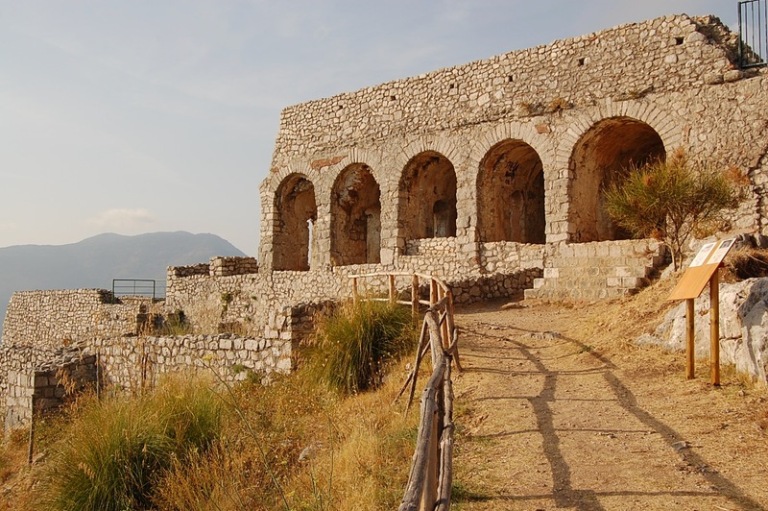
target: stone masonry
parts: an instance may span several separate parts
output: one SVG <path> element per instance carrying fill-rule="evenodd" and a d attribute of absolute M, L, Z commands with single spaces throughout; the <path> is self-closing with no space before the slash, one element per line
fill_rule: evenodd
<path fill-rule="evenodd" d="M 168 269 L 166 303 L 115 302 L 104 290 L 16 293 L 8 306 L 0 355 L 0 387 L 16 426 L 32 413 L 25 400 L 37 391 L 36 377 L 58 350 L 77 349 L 77 361 L 93 356 L 104 380 L 120 386 L 142 385 L 165 371 L 209 367 L 236 380 L 246 373 L 289 370 L 292 348 L 310 332 L 313 315 L 350 296 L 352 275 L 377 272 L 413 272 L 441 277 L 452 287 L 457 302 L 523 295 L 529 298 L 591 300 L 625 295 L 644 285 L 665 260 L 665 248 L 654 240 L 631 240 L 603 211 L 601 190 L 624 177 L 627 169 L 682 150 L 716 170 L 742 173 L 748 198 L 731 214 L 729 231 L 768 234 L 768 205 L 764 199 L 768 178 L 768 72 L 763 68 L 741 70 L 736 61 L 737 38 L 717 18 L 676 15 L 626 25 L 288 107 L 282 113 L 270 172 L 261 185 L 261 230 L 259 258 L 215 258 L 208 263 Z M 158 316 L 183 318 L 193 334 L 155 337 L 145 336 Z M 364 292 L 384 294 L 384 279 L 373 279 Z M 397 278 L 398 291 L 409 290 L 409 278 Z"/>

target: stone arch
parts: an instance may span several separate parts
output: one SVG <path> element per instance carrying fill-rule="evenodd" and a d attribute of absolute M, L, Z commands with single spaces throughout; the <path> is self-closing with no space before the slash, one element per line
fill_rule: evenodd
<path fill-rule="evenodd" d="M 657 159 L 665 159 L 666 152 L 663 140 L 657 131 L 645 122 L 627 116 L 618 116 L 601 120 L 591 126 L 577 141 L 572 151 L 569 166 L 571 178 L 569 185 L 569 202 L 568 229 L 570 241 L 577 242 L 603 241 L 629 238 L 630 234 L 611 223 L 602 204 L 602 191 L 611 184 L 621 181 L 631 166 L 641 166 Z"/>
<path fill-rule="evenodd" d="M 481 242 L 511 241 L 525 243 L 545 243 L 546 239 L 545 197 L 544 177 L 542 160 L 535 149 L 521 140 L 508 139 L 494 145 L 485 155 L 480 162 L 477 181 L 478 233 Z"/>
<path fill-rule="evenodd" d="M 330 209 L 331 215 L 331 263 L 335 266 L 380 262 L 381 236 L 381 214 L 380 189 L 368 165 L 361 163 L 355 163 L 347 166 L 339 173 L 332 188 Z"/>
<path fill-rule="evenodd" d="M 274 209 L 276 217 L 273 238 L 273 270 L 282 270 L 306 271 L 310 269 L 310 263 L 312 252 L 312 245 L 315 239 L 314 232 L 314 227 L 317 220 L 317 205 L 315 197 L 314 185 L 304 174 L 294 173 L 285 177 L 277 188 L 274 199 Z"/>
<path fill-rule="evenodd" d="M 454 167 L 450 160 L 440 153 L 432 150 L 428 150 L 420 153 L 410 159 L 403 169 L 399 186 L 399 201 L 398 214 L 401 237 L 406 240 L 439 237 L 452 237 L 456 235 L 457 203 L 456 195 L 457 187 L 457 180 Z"/>

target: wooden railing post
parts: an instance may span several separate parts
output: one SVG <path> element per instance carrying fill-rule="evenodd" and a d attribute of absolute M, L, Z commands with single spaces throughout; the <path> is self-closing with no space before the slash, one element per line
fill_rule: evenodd
<path fill-rule="evenodd" d="M 389 300 L 391 304 L 396 303 L 396 296 L 395 279 L 395 275 L 389 273 L 388 278 L 388 284 Z"/>
<path fill-rule="evenodd" d="M 433 511 L 437 496 L 438 484 L 438 477 L 439 455 L 438 451 L 439 439 L 438 429 L 441 421 L 436 406 L 433 412 L 433 418 L 431 431 L 429 440 L 430 442 L 428 450 L 428 463 L 426 467 L 426 475 L 424 482 L 423 491 L 419 511 Z"/>
<path fill-rule="evenodd" d="M 411 300 L 412 316 L 415 318 L 418 313 L 419 309 L 419 277 L 415 273 L 412 277 Z"/>
<path fill-rule="evenodd" d="M 357 277 L 353 277 L 352 280 L 352 292 L 353 302 L 355 305 L 357 304 L 359 299 L 358 290 L 358 281 Z"/>
<path fill-rule="evenodd" d="M 438 284 L 436 280 L 431 278 L 430 283 L 430 305 L 435 305 L 438 301 Z"/>

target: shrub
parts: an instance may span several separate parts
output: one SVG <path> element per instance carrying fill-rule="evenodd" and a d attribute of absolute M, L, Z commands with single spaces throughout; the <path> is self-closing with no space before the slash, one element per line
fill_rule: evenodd
<path fill-rule="evenodd" d="M 410 309 L 400 306 L 387 303 L 368 301 L 362 301 L 356 304 L 349 303 L 336 310 L 331 316 L 323 317 L 319 322 L 316 333 L 317 343 L 311 355 L 309 371 L 332 388 L 343 393 L 354 393 L 368 389 L 380 382 L 387 363 L 413 348 L 415 339 L 415 332 L 411 318 Z"/>
<path fill-rule="evenodd" d="M 41 500 L 52 510 L 115 511 L 151 509 L 154 488 L 165 470 L 170 467 L 173 460 L 184 460 L 190 452 L 205 451 L 220 434 L 220 400 L 209 386 L 202 384 L 191 384 L 170 378 L 151 394 L 131 399 L 119 396 L 101 401 L 93 400 L 83 405 L 82 409 L 64 433 L 62 441 L 55 445 L 51 461 L 47 463 L 41 493 Z"/>
<path fill-rule="evenodd" d="M 606 211 L 614 222 L 639 237 L 653 237 L 661 240 L 671 249 L 674 268 L 678 269 L 686 245 L 692 236 L 706 236 L 724 227 L 723 210 L 737 206 L 739 197 L 737 185 L 739 177 L 736 172 L 729 174 L 715 172 L 688 158 L 684 151 L 678 150 L 665 161 L 658 160 L 642 167 L 630 169 L 626 178 L 605 190 Z"/>

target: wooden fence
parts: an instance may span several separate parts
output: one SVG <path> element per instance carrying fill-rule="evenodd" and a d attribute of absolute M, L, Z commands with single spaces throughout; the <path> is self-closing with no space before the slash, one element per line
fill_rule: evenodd
<path fill-rule="evenodd" d="M 421 413 L 416 445 L 409 476 L 403 499 L 397 511 L 449 511 L 451 502 L 453 447 L 454 441 L 453 402 L 454 398 L 451 375 L 452 362 L 461 370 L 458 351 L 458 335 L 454 321 L 453 298 L 450 288 L 441 280 L 430 276 L 418 274 L 395 273 L 353 276 L 353 300 L 386 300 L 411 306 L 414 314 L 418 314 L 419 304 L 428 306 L 423 322 L 414 365 L 401 391 L 400 396 L 411 385 L 406 411 L 410 408 L 414 397 L 420 365 L 428 350 L 431 352 L 433 371 L 422 394 Z M 359 291 L 360 279 L 387 278 L 388 298 L 361 298 Z M 411 277 L 411 301 L 397 300 L 396 277 Z M 429 301 L 420 299 L 421 279 L 429 283 Z"/>

